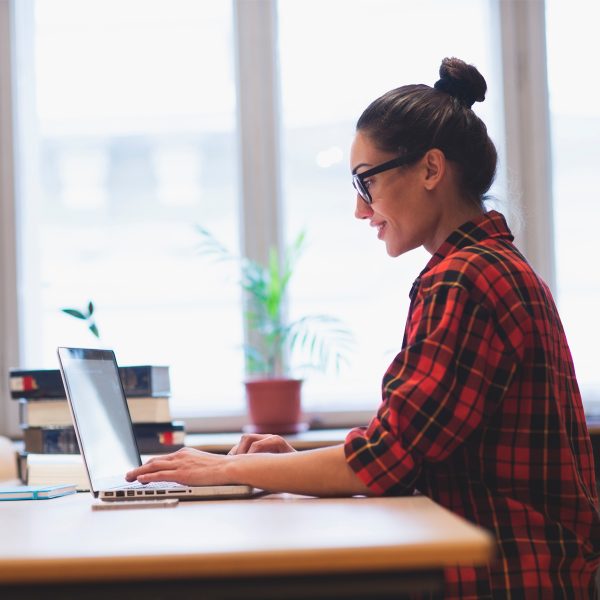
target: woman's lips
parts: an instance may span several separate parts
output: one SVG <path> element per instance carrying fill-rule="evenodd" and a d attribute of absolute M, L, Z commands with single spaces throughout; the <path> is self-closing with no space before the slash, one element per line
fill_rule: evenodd
<path fill-rule="evenodd" d="M 371 226 L 377 228 L 377 235 L 378 239 L 382 239 L 383 237 L 386 222 L 381 222 L 375 223 L 377 222 L 371 222 Z"/>

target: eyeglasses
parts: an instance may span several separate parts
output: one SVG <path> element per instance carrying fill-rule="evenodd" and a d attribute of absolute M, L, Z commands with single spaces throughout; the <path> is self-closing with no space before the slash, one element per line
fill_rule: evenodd
<path fill-rule="evenodd" d="M 354 187 L 363 200 L 369 205 L 372 204 L 372 199 L 364 180 L 372 176 L 394 168 L 408 164 L 419 158 L 420 154 L 413 154 L 401 157 L 398 157 L 374 167 L 361 173 L 354 173 L 352 181 Z"/>

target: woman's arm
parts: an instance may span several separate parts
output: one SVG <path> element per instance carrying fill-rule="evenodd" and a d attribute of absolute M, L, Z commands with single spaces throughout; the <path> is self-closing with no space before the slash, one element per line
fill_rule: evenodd
<path fill-rule="evenodd" d="M 217 455 L 186 448 L 171 454 L 151 459 L 144 465 L 127 473 L 127 480 L 145 483 L 156 481 L 174 481 L 188 485 L 244 484 L 274 492 L 286 492 L 319 496 L 335 496 L 372 495 L 372 493 L 347 464 L 343 445 L 314 450 L 277 454 L 265 453 L 226 455 Z"/>

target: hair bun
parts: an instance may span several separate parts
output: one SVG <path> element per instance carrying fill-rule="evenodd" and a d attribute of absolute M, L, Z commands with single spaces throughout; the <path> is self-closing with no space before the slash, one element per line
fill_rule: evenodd
<path fill-rule="evenodd" d="M 440 79 L 435 83 L 434 88 L 443 92 L 447 93 L 455 98 L 465 107 L 471 108 L 475 101 L 482 102 L 485 98 L 485 94 L 487 90 L 487 85 L 485 80 L 474 65 L 469 65 L 463 61 L 457 58 L 444 58 L 440 67 L 439 72 Z"/>

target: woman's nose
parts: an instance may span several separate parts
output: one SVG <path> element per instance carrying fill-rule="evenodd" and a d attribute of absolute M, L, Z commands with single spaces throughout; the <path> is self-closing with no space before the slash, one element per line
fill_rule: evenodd
<path fill-rule="evenodd" d="M 357 194 L 356 197 L 355 218 L 360 219 L 366 219 L 371 217 L 373 213 L 373 210 L 370 205 L 365 202 L 359 194 Z"/>

